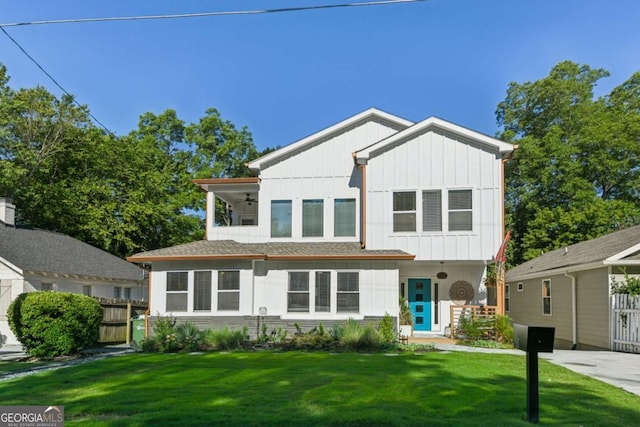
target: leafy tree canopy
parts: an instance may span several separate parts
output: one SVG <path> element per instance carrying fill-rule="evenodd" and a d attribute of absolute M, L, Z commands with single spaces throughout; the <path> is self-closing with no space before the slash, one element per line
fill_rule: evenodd
<path fill-rule="evenodd" d="M 248 176 L 244 164 L 260 156 L 246 127 L 238 129 L 229 121 L 223 119 L 217 110 L 211 109 L 196 123 L 184 123 L 172 109 L 158 115 L 148 112 L 140 117 L 138 128 L 123 137 L 109 134 L 94 126 L 90 120 L 87 106 L 78 107 L 69 95 L 58 98 L 42 87 L 15 90 L 10 87 L 6 68 L 0 64 L 0 197 L 11 197 L 17 205 L 16 222 L 20 224 L 64 233 L 123 257 L 139 251 L 150 250 L 200 239 L 203 235 L 204 197 L 191 180 L 195 178 Z"/>
<path fill-rule="evenodd" d="M 519 145 L 512 160 L 506 163 L 506 205 L 508 226 L 513 230 L 510 257 L 510 264 L 518 264 L 550 250 L 602 235 L 640 222 L 640 73 L 636 73 L 606 96 L 594 98 L 594 89 L 599 80 L 609 75 L 608 71 L 566 61 L 556 65 L 547 77 L 534 82 L 510 83 L 505 100 L 497 106 L 497 124 L 502 128 L 500 138 Z"/>

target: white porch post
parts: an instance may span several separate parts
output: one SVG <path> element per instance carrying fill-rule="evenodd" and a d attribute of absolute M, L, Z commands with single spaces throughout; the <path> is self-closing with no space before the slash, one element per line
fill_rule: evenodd
<path fill-rule="evenodd" d="M 208 191 L 206 199 L 206 224 L 207 236 L 212 235 L 212 232 L 215 225 L 215 193 L 212 191 Z"/>

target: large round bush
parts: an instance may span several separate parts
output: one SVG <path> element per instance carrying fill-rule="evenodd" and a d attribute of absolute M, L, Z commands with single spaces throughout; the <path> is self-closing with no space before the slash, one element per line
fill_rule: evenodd
<path fill-rule="evenodd" d="M 73 354 L 96 343 L 99 336 L 99 328 L 103 315 L 103 309 L 95 299 L 84 295 L 62 292 L 51 292 L 47 291 L 22 294 L 9 306 L 8 315 L 10 327 L 17 338 L 31 355 L 39 357 L 52 357 Z"/>

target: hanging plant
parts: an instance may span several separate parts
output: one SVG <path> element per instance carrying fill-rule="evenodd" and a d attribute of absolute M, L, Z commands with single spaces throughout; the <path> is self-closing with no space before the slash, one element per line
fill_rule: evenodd
<path fill-rule="evenodd" d="M 485 286 L 489 288 L 492 287 L 496 287 L 497 285 L 497 278 L 496 269 L 494 264 L 490 264 L 487 268 L 486 276 L 484 280 L 484 282 Z"/>

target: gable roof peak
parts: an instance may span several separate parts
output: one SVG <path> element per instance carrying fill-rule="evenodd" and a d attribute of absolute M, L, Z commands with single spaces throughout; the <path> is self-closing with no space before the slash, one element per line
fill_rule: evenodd
<path fill-rule="evenodd" d="M 352 126 L 371 121 L 377 121 L 382 122 L 399 131 L 407 128 L 413 125 L 413 122 L 373 107 L 363 111 L 326 128 L 252 161 L 247 164 L 248 168 L 257 174 L 261 169 L 279 159 L 299 151 L 317 142 L 339 133 Z"/>
<path fill-rule="evenodd" d="M 462 126 L 435 116 L 431 116 L 411 126 L 369 146 L 355 152 L 356 161 L 360 163 L 366 163 L 367 160 L 381 152 L 386 148 L 391 147 L 415 135 L 426 132 L 432 129 L 439 129 L 439 130 L 452 133 L 462 138 L 467 138 L 485 146 L 503 156 L 509 155 L 514 149 L 513 145 L 479 132 Z"/>

